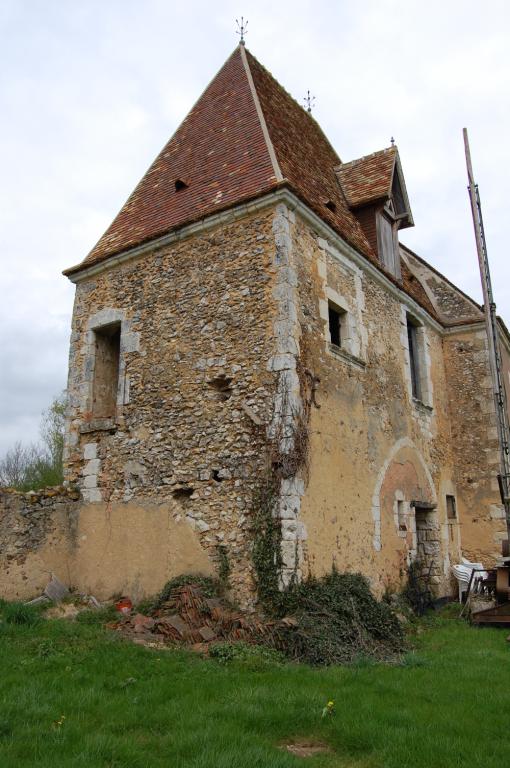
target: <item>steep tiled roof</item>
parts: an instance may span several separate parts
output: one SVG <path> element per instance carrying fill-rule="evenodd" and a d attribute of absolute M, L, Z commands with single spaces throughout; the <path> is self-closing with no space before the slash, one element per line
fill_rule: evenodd
<path fill-rule="evenodd" d="M 240 52 L 238 47 L 229 58 L 148 170 L 108 229 L 85 260 L 87 265 L 161 235 L 187 223 L 272 189 L 277 182 Z M 174 182 L 179 178 L 188 186 L 176 192 Z"/>
<path fill-rule="evenodd" d="M 383 269 L 350 206 L 389 195 L 397 148 L 391 148 L 343 165 L 317 123 L 277 82 L 243 46 L 238 45 L 146 173 L 103 236 L 81 264 L 66 270 L 65 274 L 72 275 L 82 269 L 210 215 L 259 197 L 282 186 L 288 187 L 344 239 L 398 284 L 397 280 Z M 404 268 L 402 287 L 435 317 L 434 309 L 421 287 Z M 177 192 L 175 183 L 178 179 L 185 185 Z"/>
<path fill-rule="evenodd" d="M 284 178 L 291 189 L 313 210 L 355 248 L 364 255 L 373 255 L 372 250 L 357 220 L 349 210 L 337 180 L 334 169 L 341 161 L 315 120 L 284 90 L 255 58 L 247 52 L 251 72 L 272 143 Z"/>
<path fill-rule="evenodd" d="M 347 206 L 333 171 L 340 161 L 316 122 L 243 47 L 239 46 L 234 51 L 144 176 L 108 229 L 81 265 L 67 270 L 68 274 L 214 213 L 264 194 L 282 185 L 289 187 L 361 253 L 374 256 L 357 221 Z M 176 193 L 174 183 L 178 178 L 187 185 Z"/>
<path fill-rule="evenodd" d="M 358 207 L 388 197 L 390 194 L 397 153 L 396 147 L 391 147 L 341 165 L 337 169 L 337 174 L 350 207 Z"/>

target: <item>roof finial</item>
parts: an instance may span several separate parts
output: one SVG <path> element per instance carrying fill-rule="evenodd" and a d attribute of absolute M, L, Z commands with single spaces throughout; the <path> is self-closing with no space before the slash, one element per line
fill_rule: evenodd
<path fill-rule="evenodd" d="M 390 140 L 391 142 L 391 146 L 394 147 L 395 145 L 395 140 L 393 136 L 392 136 Z"/>
<path fill-rule="evenodd" d="M 240 24 L 237 18 L 236 23 L 239 29 L 235 32 L 240 36 L 240 44 L 244 46 L 245 42 L 244 38 L 247 33 L 248 20 L 244 21 L 244 17 L 242 15 Z"/>
<path fill-rule="evenodd" d="M 308 95 L 304 98 L 305 106 L 307 107 L 307 111 L 311 114 L 313 105 L 314 105 L 315 100 L 315 96 L 311 95 L 309 90 L 308 89 L 307 94 Z"/>

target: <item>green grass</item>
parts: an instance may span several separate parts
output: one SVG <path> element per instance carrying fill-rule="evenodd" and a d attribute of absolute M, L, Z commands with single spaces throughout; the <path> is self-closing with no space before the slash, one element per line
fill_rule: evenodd
<path fill-rule="evenodd" d="M 294 766 L 360 768 L 501 768 L 509 762 L 510 648 L 504 630 L 472 628 L 447 615 L 423 621 L 424 632 L 412 638 L 414 648 L 399 667 L 360 663 L 355 666 L 316 669 L 264 659 L 220 663 L 180 651 L 161 651 L 135 646 L 91 622 L 43 621 L 35 624 L 0 622 L 0 768 L 55 768 L 76 766 L 134 768 L 281 768 Z M 334 752 L 302 760 L 277 748 L 282 741 L 303 737 L 328 743 Z M 321 711 L 329 698 L 335 701 L 335 715 L 322 720 Z M 0 616 L 7 609 L 0 603 Z"/>

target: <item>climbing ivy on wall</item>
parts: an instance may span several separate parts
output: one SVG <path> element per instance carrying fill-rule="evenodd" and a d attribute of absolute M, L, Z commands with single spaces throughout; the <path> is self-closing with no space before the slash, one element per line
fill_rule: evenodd
<path fill-rule="evenodd" d="M 282 480 L 299 476 L 306 480 L 308 476 L 309 452 L 309 427 L 311 406 L 314 396 L 314 379 L 303 363 L 306 354 L 302 349 L 302 355 L 296 366 L 300 384 L 301 405 L 291 405 L 285 378 L 280 377 L 278 394 L 279 402 L 279 416 L 275 421 L 269 437 L 265 436 L 267 455 L 267 471 L 253 496 L 253 509 L 252 528 L 253 542 L 252 557 L 255 570 L 258 598 L 263 607 L 269 612 L 279 614 L 282 609 L 281 571 L 282 565 L 281 547 L 282 537 L 281 522 L 278 506 Z"/>
<path fill-rule="evenodd" d="M 276 513 L 276 508 L 281 480 L 276 473 L 270 472 L 254 494 L 252 531 L 253 535 L 253 542 L 252 557 L 255 570 L 258 596 L 260 603 L 267 609 L 274 612 L 279 604 L 280 598 L 281 542 L 281 522 Z"/>

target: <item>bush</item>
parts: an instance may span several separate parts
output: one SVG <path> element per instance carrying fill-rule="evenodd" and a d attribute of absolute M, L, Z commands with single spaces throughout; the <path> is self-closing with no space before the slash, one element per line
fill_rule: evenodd
<path fill-rule="evenodd" d="M 0 486 L 12 487 L 22 491 L 35 490 L 50 486 L 60 485 L 63 481 L 63 467 L 62 463 L 64 432 L 66 397 L 65 392 L 53 400 L 49 408 L 43 412 L 40 430 L 42 442 L 38 444 L 24 445 L 18 441 L 7 452 L 4 457 L 0 459 Z"/>
<path fill-rule="evenodd" d="M 372 594 L 367 579 L 360 574 L 340 574 L 334 571 L 328 575 L 319 579 L 311 578 L 304 582 L 293 586 L 282 596 L 281 609 L 295 617 L 296 625 L 290 626 L 282 632 L 276 646 L 290 657 L 316 665 L 325 665 L 339 663 L 352 663 L 361 658 L 371 658 L 379 660 L 395 659 L 404 650 L 404 633 L 399 621 L 386 603 L 377 601 Z"/>
<path fill-rule="evenodd" d="M 409 565 L 407 583 L 403 593 L 404 598 L 407 600 L 415 614 L 422 617 L 433 604 L 433 596 L 431 587 L 428 578 L 423 575 L 423 565 L 420 560 L 415 560 Z"/>
<path fill-rule="evenodd" d="M 2 607 L 2 616 L 6 623 L 10 624 L 32 626 L 40 622 L 41 619 L 39 611 L 36 607 L 28 605 L 22 602 L 12 602 L 10 603 L 5 603 Z"/>
<path fill-rule="evenodd" d="M 166 583 L 159 594 L 154 597 L 146 599 L 137 604 L 136 608 L 139 613 L 148 614 L 157 609 L 170 599 L 173 590 L 188 584 L 193 584 L 199 587 L 202 593 L 205 598 L 212 598 L 217 596 L 220 591 L 220 586 L 217 580 L 210 577 L 199 574 L 183 574 L 173 578 Z"/>

